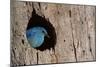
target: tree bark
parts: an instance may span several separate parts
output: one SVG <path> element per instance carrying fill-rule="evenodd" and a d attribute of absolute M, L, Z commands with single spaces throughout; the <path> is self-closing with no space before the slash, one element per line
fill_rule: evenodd
<path fill-rule="evenodd" d="M 11 51 L 11 64 L 14 65 L 25 65 L 40 64 L 44 64 L 59 63 L 72 62 L 89 61 L 95 61 L 96 59 L 95 53 L 96 47 L 95 48 L 96 42 L 95 44 L 96 34 L 95 35 L 96 27 L 96 20 L 95 15 L 96 13 L 95 8 L 96 10 L 95 6 L 85 5 L 77 5 L 61 4 L 47 3 L 29 2 L 20 2 L 16 1 L 12 7 L 11 7 L 13 10 L 11 14 Z M 32 16 L 32 11 L 35 10 L 37 15 L 41 16 L 42 18 L 44 15 L 47 21 L 49 18 L 50 23 L 52 24 L 55 29 L 56 34 L 57 36 L 57 40 L 56 44 L 54 48 L 55 50 L 52 49 L 43 51 L 38 50 L 31 47 L 30 46 L 27 40 L 26 35 L 26 31 L 27 25 L 29 21 Z"/>

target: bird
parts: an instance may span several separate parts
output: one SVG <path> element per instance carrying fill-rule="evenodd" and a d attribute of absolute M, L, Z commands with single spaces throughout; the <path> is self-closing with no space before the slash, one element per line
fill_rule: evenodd
<path fill-rule="evenodd" d="M 46 37 L 50 38 L 49 37 L 49 36 L 46 29 L 43 27 L 37 26 L 39 27 L 33 27 L 27 30 L 26 32 L 26 36 L 29 43 L 33 48 L 37 48 L 41 46 L 43 44 L 45 36 Z"/>

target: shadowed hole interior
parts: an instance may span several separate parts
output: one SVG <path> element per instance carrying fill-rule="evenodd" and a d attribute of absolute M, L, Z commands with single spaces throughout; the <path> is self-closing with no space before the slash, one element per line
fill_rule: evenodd
<path fill-rule="evenodd" d="M 36 14 L 35 10 L 33 10 L 32 15 L 32 17 L 31 17 L 27 26 L 27 27 L 26 31 L 27 30 L 31 28 L 39 26 L 39 27 L 43 27 L 47 30 L 48 34 L 50 37 L 50 38 L 45 37 L 44 43 L 39 47 L 35 49 L 37 49 L 41 51 L 43 51 L 47 49 L 51 50 L 49 49 L 53 48 L 53 50 L 56 44 L 56 34 L 55 29 L 51 23 L 50 24 L 49 20 L 46 20 L 45 17 L 42 17 L 37 14 Z"/>

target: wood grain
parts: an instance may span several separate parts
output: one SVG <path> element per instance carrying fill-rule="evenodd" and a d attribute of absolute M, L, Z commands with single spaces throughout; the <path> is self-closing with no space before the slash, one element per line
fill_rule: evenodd
<path fill-rule="evenodd" d="M 14 2 L 14 5 L 10 8 L 12 8 L 11 18 L 11 64 L 14 65 L 25 65 L 40 64 L 44 64 L 59 63 L 72 62 L 89 61 L 95 61 L 96 59 L 95 53 L 96 48 L 95 45 L 96 45 L 95 41 L 96 25 L 95 6 L 85 5 L 76 5 L 62 4 L 46 3 L 24 2 L 20 2 L 16 1 L 18 2 Z M 42 17 L 45 16 L 46 19 L 50 21 L 50 22 L 53 26 L 55 29 L 56 34 L 57 36 L 57 40 L 56 45 L 54 48 L 55 50 L 52 49 L 43 51 L 37 50 L 31 47 L 30 46 L 27 40 L 25 32 L 26 32 L 27 25 L 29 21 L 29 20 L 32 16 L 32 11 L 35 10 L 38 15 Z M 38 55 L 37 53 L 38 51 Z"/>

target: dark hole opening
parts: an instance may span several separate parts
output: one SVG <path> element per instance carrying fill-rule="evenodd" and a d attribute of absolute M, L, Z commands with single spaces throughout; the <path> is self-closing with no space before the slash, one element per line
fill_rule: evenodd
<path fill-rule="evenodd" d="M 51 50 L 49 49 L 53 48 L 54 49 L 56 42 L 56 34 L 55 29 L 51 23 L 50 24 L 49 20 L 46 20 L 45 17 L 42 17 L 37 14 L 36 14 L 35 10 L 33 10 L 32 15 L 32 17 L 31 17 L 27 26 L 27 29 L 25 30 L 31 29 L 29 28 L 40 26 L 40 27 L 44 27 L 47 31 L 47 32 L 50 37 L 50 38 L 45 37 L 44 42 L 40 47 L 36 48 L 37 49 L 41 51 L 43 51 L 47 49 Z"/>
<path fill-rule="evenodd" d="M 65 39 L 64 42 L 66 41 Z"/>
<path fill-rule="evenodd" d="M 22 38 L 22 44 L 24 44 L 24 40 Z"/>

